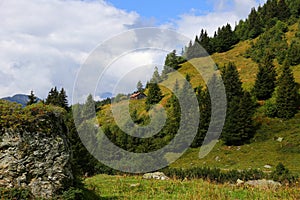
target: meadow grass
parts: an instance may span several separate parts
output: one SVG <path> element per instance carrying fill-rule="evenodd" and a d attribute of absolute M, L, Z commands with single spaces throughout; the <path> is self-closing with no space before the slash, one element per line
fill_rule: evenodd
<path fill-rule="evenodd" d="M 146 199 L 173 199 L 188 200 L 195 199 L 199 200 L 204 199 L 258 199 L 300 199 L 300 193 L 299 188 L 289 188 L 283 187 L 277 190 L 271 189 L 263 189 L 240 187 L 228 184 L 216 184 L 201 180 L 202 179 L 188 180 L 178 180 L 174 179 L 162 181 L 160 180 L 146 180 L 139 176 L 112 176 L 100 174 L 85 180 L 85 187 L 90 190 L 92 190 L 103 199 L 139 199 L 143 200 Z"/>

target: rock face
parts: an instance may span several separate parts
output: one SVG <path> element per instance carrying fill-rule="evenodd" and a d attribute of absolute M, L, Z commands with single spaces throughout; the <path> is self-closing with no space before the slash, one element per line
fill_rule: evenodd
<path fill-rule="evenodd" d="M 169 179 L 164 173 L 160 172 L 156 172 L 152 173 L 147 173 L 143 175 L 143 179 L 152 179 L 163 180 L 167 180 Z"/>
<path fill-rule="evenodd" d="M 31 132 L 25 129 L 0 128 L 0 187 L 24 187 L 29 189 L 35 197 L 51 198 L 72 183 L 73 179 L 70 162 L 71 160 L 71 151 L 66 136 L 66 129 L 63 124 L 62 118 L 50 112 L 44 114 L 40 117 L 34 118 L 42 123 L 30 123 L 30 127 L 35 126 L 35 130 Z M 36 131 L 42 124 L 46 124 L 40 131 Z M 48 120 L 46 116 L 51 117 L 52 121 Z"/>

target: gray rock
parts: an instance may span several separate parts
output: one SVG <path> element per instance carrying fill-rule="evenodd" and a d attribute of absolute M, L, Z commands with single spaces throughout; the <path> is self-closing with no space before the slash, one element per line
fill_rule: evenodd
<path fill-rule="evenodd" d="M 143 175 L 143 179 L 152 179 L 163 180 L 167 180 L 170 178 L 168 177 L 163 173 L 161 172 L 155 172 L 153 173 L 147 173 Z"/>
<path fill-rule="evenodd" d="M 277 138 L 278 143 L 279 142 L 282 142 L 284 140 L 282 139 L 284 138 L 281 137 Z"/>
<path fill-rule="evenodd" d="M 273 167 L 269 165 L 264 165 L 264 168 L 269 169 L 271 169 Z"/>
<path fill-rule="evenodd" d="M 46 134 L 41 132 L 33 133 L 22 131 L 0 130 L 0 187 L 25 187 L 31 190 L 34 196 L 45 198 L 51 198 L 70 184 L 72 184 L 73 178 L 70 161 L 71 161 L 71 151 L 66 137 L 66 133 L 59 131 L 54 134 Z"/>
<path fill-rule="evenodd" d="M 239 179 L 238 179 L 236 183 L 237 186 L 240 186 L 244 184 L 244 181 Z"/>
<path fill-rule="evenodd" d="M 263 180 L 252 180 L 245 182 L 244 186 L 248 186 L 264 189 L 277 189 L 275 188 L 281 187 L 281 183 L 271 180 L 261 179 Z"/>

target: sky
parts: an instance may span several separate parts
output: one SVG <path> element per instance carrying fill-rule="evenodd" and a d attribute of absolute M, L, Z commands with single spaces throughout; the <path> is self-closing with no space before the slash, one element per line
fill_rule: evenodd
<path fill-rule="evenodd" d="M 29 94 L 32 89 L 39 98 L 45 98 L 52 87 L 65 88 L 70 101 L 73 93 L 74 84 L 83 64 L 97 46 L 112 37 L 135 28 L 154 27 L 171 29 L 192 39 L 203 29 L 207 29 L 210 36 L 220 26 L 230 23 L 232 26 L 241 19 L 246 18 L 252 8 L 264 3 L 264 0 L 191 0 L 187 1 L 153 0 L 110 0 L 106 1 L 102 0 L 0 0 L 0 97 L 11 96 L 18 93 Z M 130 54 L 128 58 L 121 58 L 116 63 L 123 68 L 133 70 L 132 66 L 145 64 L 145 71 L 139 70 L 129 80 L 122 83 L 125 93 L 135 89 L 135 83 L 140 79 L 150 78 L 144 75 L 150 73 L 148 65 L 162 63 L 166 52 L 155 53 L 145 50 Z M 110 71 L 112 74 L 106 74 L 107 79 L 105 84 L 113 86 L 123 75 L 121 70 Z M 111 87 L 107 87 L 107 92 L 111 92 Z M 171 47 L 171 40 L 166 46 Z M 100 99 L 101 94 L 94 94 Z"/>

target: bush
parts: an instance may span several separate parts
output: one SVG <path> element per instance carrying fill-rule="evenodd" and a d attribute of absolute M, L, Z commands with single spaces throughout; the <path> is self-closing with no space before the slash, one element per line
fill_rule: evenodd
<path fill-rule="evenodd" d="M 0 195 L 1 199 L 9 200 L 30 199 L 34 199 L 34 198 L 32 194 L 28 189 L 22 188 L 0 188 Z"/>

